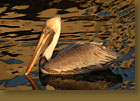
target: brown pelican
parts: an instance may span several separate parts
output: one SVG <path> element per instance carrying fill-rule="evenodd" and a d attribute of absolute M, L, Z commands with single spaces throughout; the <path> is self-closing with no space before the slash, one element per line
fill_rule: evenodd
<path fill-rule="evenodd" d="M 43 53 L 42 56 L 43 57 L 47 60 L 47 62 L 43 60 L 44 61 L 41 61 L 40 69 L 42 73 L 49 74 L 77 74 L 90 72 L 90 71 L 106 69 L 110 63 L 112 63 L 116 58 L 117 60 L 118 55 L 114 52 L 110 50 L 103 46 L 102 45 L 101 43 L 93 42 L 77 42 L 74 44 L 72 44 L 63 49 L 57 54 L 55 58 L 52 58 L 53 52 L 58 41 L 60 35 L 61 27 L 61 18 L 59 17 L 55 17 L 46 21 L 46 22 L 44 25 L 42 33 L 36 49 L 34 53 L 33 57 L 30 63 L 29 67 L 26 72 L 25 75 L 29 75 L 28 74 L 31 70 L 31 69 L 34 65 L 36 61 L 39 57 L 41 53 Z"/>

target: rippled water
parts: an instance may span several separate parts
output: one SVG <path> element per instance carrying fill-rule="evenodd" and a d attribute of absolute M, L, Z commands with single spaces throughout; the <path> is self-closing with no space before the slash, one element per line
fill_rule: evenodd
<path fill-rule="evenodd" d="M 134 0 L 46 0 L 30 0 L 26 1 L 22 0 L 18 1 L 19 0 L 0 0 L 0 63 L 0 89 L 11 90 L 19 90 L 42 89 L 50 90 L 61 89 L 104 89 L 117 90 L 117 89 L 134 90 L 135 88 L 135 9 Z M 25 71 L 30 61 L 40 36 L 43 24 L 49 18 L 56 16 L 56 15 L 60 15 L 62 18 L 62 29 L 60 38 L 55 50 L 60 50 L 70 44 L 79 41 L 83 40 L 90 41 L 101 42 L 108 48 L 112 50 L 117 52 L 120 56 L 118 60 L 111 65 L 110 70 L 102 73 L 91 73 L 83 75 L 77 75 L 73 77 L 65 77 L 39 76 L 38 69 L 38 62 L 30 74 L 30 78 L 24 76 Z M 35 83 L 35 87 L 31 85 Z"/>

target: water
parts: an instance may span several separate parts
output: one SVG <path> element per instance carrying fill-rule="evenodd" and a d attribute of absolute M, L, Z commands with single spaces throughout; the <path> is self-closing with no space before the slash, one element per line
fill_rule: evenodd
<path fill-rule="evenodd" d="M 44 89 L 48 90 L 71 89 L 103 89 L 116 90 L 120 89 L 127 90 L 135 90 L 135 9 L 134 0 L 83 0 L 79 1 L 75 0 L 60 0 L 62 1 L 50 0 L 47 1 L 43 0 L 30 0 L 26 1 L 22 0 L 19 1 L 15 0 L 1 0 L 0 7 L 0 63 L 1 67 L 0 72 L 0 89 L 7 90 L 19 90 Z M 94 74 L 78 75 L 74 77 L 53 77 L 49 76 L 45 77 L 39 76 L 38 69 L 38 62 L 35 66 L 30 74 L 30 78 L 24 76 L 24 74 L 33 54 L 40 36 L 43 24 L 49 18 L 53 17 L 59 15 L 62 17 L 62 29 L 60 38 L 55 50 L 60 50 L 72 43 L 83 40 L 84 41 L 90 41 L 101 42 L 108 48 L 116 52 L 120 55 L 119 59 L 111 65 L 110 70 L 112 70 L 102 74 L 99 73 L 95 75 Z M 36 86 L 34 88 L 30 82 L 30 81 L 34 82 Z M 106 76 L 106 73 L 110 74 L 110 77 Z M 89 76 L 89 79 L 85 78 Z M 86 84 L 87 88 L 84 88 Z M 68 86 L 63 86 L 67 84 Z M 99 84 L 105 84 L 103 85 Z"/>

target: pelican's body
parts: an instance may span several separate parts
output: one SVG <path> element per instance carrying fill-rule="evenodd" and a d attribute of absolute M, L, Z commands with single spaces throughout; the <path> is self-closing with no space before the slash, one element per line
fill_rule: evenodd
<path fill-rule="evenodd" d="M 109 50 L 103 46 L 102 47 L 100 43 L 90 42 L 78 42 L 76 43 L 71 45 L 67 47 L 60 51 L 56 57 L 47 62 L 47 60 L 45 63 L 45 61 L 40 64 L 40 68 L 43 73 L 48 74 L 75 74 L 86 73 L 95 70 L 99 70 L 106 69 L 108 65 L 109 64 L 113 62 L 113 60 L 117 58 L 117 54 Z"/>
<path fill-rule="evenodd" d="M 33 66 L 38 57 L 41 53 L 44 48 L 43 55 L 47 61 L 41 60 L 40 65 L 40 71 L 46 74 L 75 74 L 86 73 L 95 70 L 106 69 L 109 63 L 110 65 L 116 58 L 117 60 L 118 55 L 114 52 L 104 47 L 101 43 L 91 42 L 76 42 L 76 43 L 69 46 L 60 51 L 55 57 L 56 58 L 51 58 L 53 53 L 53 51 L 56 45 L 60 35 L 61 25 L 60 21 L 61 22 L 59 17 L 55 17 L 51 19 L 50 19 L 47 21 L 43 30 L 43 32 L 32 60 L 28 70 L 27 69 L 26 75 L 27 75 Z M 48 40 L 45 38 L 49 38 L 49 40 Z"/>

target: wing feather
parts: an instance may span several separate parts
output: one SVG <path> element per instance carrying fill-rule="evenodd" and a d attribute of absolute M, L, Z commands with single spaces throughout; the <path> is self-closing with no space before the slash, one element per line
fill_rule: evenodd
<path fill-rule="evenodd" d="M 64 73 L 72 71 L 79 70 L 79 72 L 82 72 L 82 69 L 88 68 L 86 69 L 90 70 L 94 70 L 99 68 L 102 69 L 105 67 L 103 65 L 110 63 L 116 59 L 117 59 L 118 55 L 114 52 L 108 49 L 103 46 L 101 46 L 101 43 L 91 42 L 78 42 L 76 43 L 71 45 L 65 48 L 59 53 L 58 54 L 55 58 L 51 60 L 47 63 L 45 65 L 43 68 L 47 71 L 52 71 L 52 73 Z M 86 71 L 85 69 L 84 71 Z"/>

